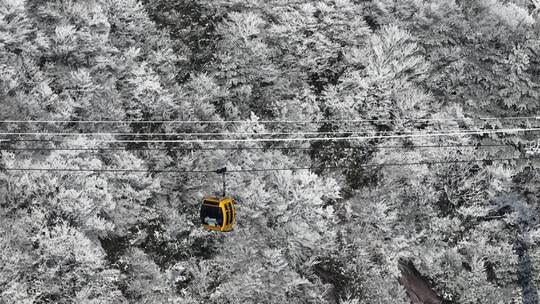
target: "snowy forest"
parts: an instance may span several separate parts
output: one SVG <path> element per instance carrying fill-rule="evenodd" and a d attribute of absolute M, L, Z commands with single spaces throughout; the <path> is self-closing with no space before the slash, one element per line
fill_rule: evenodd
<path fill-rule="evenodd" d="M 183 304 L 210 303 L 416 304 L 461 303 L 538 304 L 540 287 L 540 0 L 0 0 L 0 303 L 174 303 Z M 226 166 L 226 190 L 237 206 L 233 232 L 208 231 L 202 227 L 198 212 L 204 195 L 221 196 L 222 176 L 213 171 Z"/>

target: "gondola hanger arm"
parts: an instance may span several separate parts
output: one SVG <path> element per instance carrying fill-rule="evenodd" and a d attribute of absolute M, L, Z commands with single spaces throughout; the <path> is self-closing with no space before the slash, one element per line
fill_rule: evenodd
<path fill-rule="evenodd" d="M 225 175 L 227 171 L 227 168 L 225 167 L 218 169 L 215 172 L 218 174 L 222 174 L 222 180 L 223 184 L 222 195 L 223 198 L 226 197 L 226 177 Z"/>

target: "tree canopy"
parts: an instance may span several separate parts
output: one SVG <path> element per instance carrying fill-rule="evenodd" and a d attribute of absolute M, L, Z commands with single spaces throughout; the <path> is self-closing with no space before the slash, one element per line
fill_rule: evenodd
<path fill-rule="evenodd" d="M 326 303 L 330 304 L 397 303 L 538 303 L 540 284 L 540 150 L 538 146 L 540 74 L 540 2 L 520 0 L 405 0 L 320 0 L 316 1 L 148 0 L 0 0 L 0 134 L 0 184 L 0 303 Z M 221 178 L 210 171 L 227 166 L 227 193 L 237 202 L 235 231 L 224 233 L 206 231 L 201 228 L 198 208 L 204 195 L 221 195 Z M 337 141 L 281 142 L 249 141 L 268 133 L 282 133 L 281 138 L 301 138 L 303 131 L 319 136 L 368 137 Z M 245 143 L 207 142 L 213 133 L 236 134 Z M 490 133 L 446 136 L 432 134 L 485 130 Z M 20 170 L 16 169 L 79 169 L 84 171 Z M 495 132 L 514 128 L 533 129 L 525 132 Z M 14 133 L 40 133 L 30 139 Z M 80 123 L 76 121 L 118 121 L 114 123 Z M 20 121 L 64 121 L 55 123 L 25 123 Z M 210 121 L 214 123 L 173 123 L 169 122 Z M 70 136 L 44 134 L 64 132 Z M 194 142 L 173 142 L 183 138 Z"/>

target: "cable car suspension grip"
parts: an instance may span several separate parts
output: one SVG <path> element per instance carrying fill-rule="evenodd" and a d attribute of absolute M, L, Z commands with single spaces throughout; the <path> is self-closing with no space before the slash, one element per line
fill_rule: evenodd
<path fill-rule="evenodd" d="M 227 168 L 225 167 L 218 169 L 215 172 L 219 174 L 222 174 L 223 189 L 222 196 L 223 197 L 227 196 L 226 195 L 226 179 L 225 175 L 227 171 Z"/>

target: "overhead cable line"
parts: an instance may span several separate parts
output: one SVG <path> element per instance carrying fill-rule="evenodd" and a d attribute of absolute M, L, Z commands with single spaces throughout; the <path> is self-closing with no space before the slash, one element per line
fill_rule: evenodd
<path fill-rule="evenodd" d="M 163 169 L 156 170 L 146 169 L 105 169 L 91 168 L 87 169 L 75 168 L 16 168 L 1 168 L 0 171 L 35 171 L 58 172 L 92 172 L 96 173 L 103 172 L 143 173 L 215 173 L 215 170 L 204 169 L 200 170 Z M 399 163 L 365 164 L 359 164 L 356 167 L 381 167 L 404 166 L 427 165 L 447 164 L 458 163 L 492 162 L 519 160 L 529 160 L 540 159 L 540 157 L 519 157 L 515 158 L 496 158 L 484 159 L 462 160 L 437 161 L 425 162 Z M 229 169 L 226 171 L 228 173 L 262 172 L 273 171 L 287 171 L 310 170 L 346 169 L 354 169 L 355 167 L 350 166 L 322 166 L 318 167 L 313 166 L 309 167 L 295 167 L 273 168 Z"/>
<path fill-rule="evenodd" d="M 98 132 L 83 132 L 85 133 L 63 132 L 0 132 L 0 136 L 23 136 L 30 135 L 34 136 L 36 135 L 59 136 L 78 136 L 83 135 L 102 136 L 106 136 L 110 135 L 115 136 L 212 136 L 247 135 L 310 135 L 343 134 L 353 134 L 366 133 L 368 132 L 357 131 L 346 131 L 342 132 L 337 131 L 333 132 L 219 132 L 215 133 L 211 132 L 192 132 L 170 133 L 138 133 L 130 132 L 132 133 Z"/>
<path fill-rule="evenodd" d="M 243 135 L 260 136 L 295 135 L 325 135 L 348 134 L 389 134 L 393 135 L 401 131 L 378 131 L 374 130 L 368 131 L 354 131 L 349 130 L 345 131 L 314 131 L 280 132 L 183 132 L 161 133 L 147 133 L 125 132 L 83 132 L 79 133 L 73 132 L 0 132 L 0 136 L 70 136 L 80 136 L 84 135 L 97 136 L 179 136 L 238 136 Z M 401 134 L 425 134 L 434 133 L 434 132 L 405 131 Z M 450 131 L 463 131 L 467 132 L 472 131 L 482 131 L 487 129 L 472 130 L 458 129 Z M 492 131 L 497 129 L 488 129 Z"/>
<path fill-rule="evenodd" d="M 264 136 L 291 135 L 325 135 L 348 134 L 395 134 L 397 131 L 374 131 L 323 131 L 293 132 L 191 132 L 169 133 L 138 133 L 132 132 L 126 133 L 118 132 L 120 133 L 112 132 L 84 132 L 80 133 L 70 132 L 0 132 L 0 136 L 36 136 L 40 135 L 49 136 L 80 136 L 84 135 L 97 136 L 173 136 L 235 136 L 239 135 Z M 406 134 L 423 134 L 427 132 L 406 132 Z M 467 131 L 465 130 L 454 130 L 457 131 Z"/>
<path fill-rule="evenodd" d="M 513 129 L 505 129 L 461 132 L 435 133 L 407 134 L 381 135 L 358 136 L 342 137 L 326 137 L 292 138 L 261 138 L 239 139 L 161 139 L 157 140 L 153 139 L 149 140 L 141 140 L 137 139 L 133 140 L 101 139 L 92 139 L 92 142 L 111 143 L 215 143 L 238 142 L 286 142 L 309 141 L 344 141 L 355 140 L 376 139 L 399 138 L 416 138 L 450 136 L 462 136 L 488 134 L 513 133 L 531 131 L 540 131 L 540 128 L 515 128 Z M 5 139 L 0 139 L 0 142 L 35 141 L 45 141 L 59 143 L 73 141 L 40 139 Z"/>
<path fill-rule="evenodd" d="M 293 132 L 190 132 L 168 133 L 138 133 L 132 132 L 126 133 L 118 132 L 83 132 L 79 133 L 71 132 L 0 132 L 0 136 L 37 136 L 41 135 L 48 136 L 80 136 L 84 135 L 99 136 L 179 136 L 219 136 L 256 135 L 266 136 L 283 135 L 324 135 L 347 134 L 371 134 L 375 133 L 382 134 L 394 134 L 399 131 L 374 131 L 321 131 Z M 426 132 L 406 132 L 412 134 L 422 134 Z"/>
<path fill-rule="evenodd" d="M 233 150 L 298 150 L 321 151 L 323 150 L 334 151 L 330 148 L 304 147 L 222 147 L 194 147 L 190 148 L 184 147 L 156 148 L 131 148 L 127 147 L 115 148 L 106 147 L 88 148 L 44 148 L 40 147 L 36 148 L 23 148 L 1 147 L 0 145 L 0 151 L 200 151 Z M 375 146 L 372 148 L 381 149 L 404 149 L 427 148 L 445 148 L 476 147 L 480 148 L 497 147 L 504 147 L 511 148 L 515 146 L 508 144 L 488 144 L 484 145 L 474 144 L 461 144 L 459 145 L 404 145 L 382 146 Z M 337 147 L 336 150 L 353 150 L 366 149 L 370 147 Z"/>
<path fill-rule="evenodd" d="M 298 120 L 182 120 L 98 120 L 6 120 L 0 121 L 0 124 L 19 124 L 26 123 L 30 124 L 34 123 L 41 124 L 69 123 L 78 124 L 168 124 L 212 124 L 235 123 L 257 124 L 258 123 L 271 124 L 273 123 L 278 124 L 285 123 L 289 124 L 324 123 L 337 123 L 348 122 L 352 123 L 375 122 L 387 122 L 420 121 L 424 122 L 435 121 L 453 121 L 476 120 L 530 120 L 528 119 L 540 120 L 540 115 L 535 116 L 524 116 L 502 117 L 480 117 L 476 118 L 472 117 L 462 118 L 413 118 L 377 119 L 344 119 L 304 121 Z"/>

